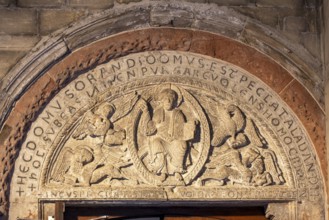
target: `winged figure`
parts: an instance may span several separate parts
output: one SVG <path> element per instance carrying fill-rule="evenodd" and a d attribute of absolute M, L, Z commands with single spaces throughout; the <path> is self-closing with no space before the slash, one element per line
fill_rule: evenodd
<path fill-rule="evenodd" d="M 73 139 L 82 140 L 88 136 L 93 137 L 101 137 L 105 138 L 107 135 L 107 144 L 122 144 L 122 140 L 125 139 L 125 131 L 122 129 L 115 129 L 114 124 L 116 122 L 127 115 L 132 110 L 139 98 L 137 94 L 133 93 L 125 96 L 117 101 L 115 101 L 112 103 L 107 102 L 103 103 L 94 109 L 87 112 L 82 119 L 80 123 L 72 135 Z M 112 137 L 113 143 L 109 141 Z"/>
<path fill-rule="evenodd" d="M 279 165 L 275 152 L 269 148 L 269 144 L 253 120 L 246 116 L 242 110 L 237 106 L 233 104 L 227 106 L 217 103 L 215 100 L 208 98 L 206 104 L 212 126 L 213 134 L 211 145 L 215 147 L 219 147 L 223 148 L 220 154 L 211 157 L 211 162 L 206 166 L 211 169 L 211 172 L 218 172 L 217 179 L 225 183 L 226 180 L 237 181 L 236 175 L 232 175 L 232 173 L 240 173 L 239 181 L 256 186 L 260 186 L 286 183 Z M 206 173 L 202 180 L 210 176 Z"/>
<path fill-rule="evenodd" d="M 240 143 L 245 141 L 243 136 L 238 134 L 245 128 L 246 124 L 246 117 L 239 107 L 235 105 L 230 105 L 227 107 L 218 103 L 218 102 L 208 97 L 204 103 L 208 112 L 208 115 L 212 125 L 213 135 L 211 142 L 212 146 L 216 147 L 221 145 L 228 140 L 232 146 L 237 147 L 244 143 Z"/>
<path fill-rule="evenodd" d="M 59 156 L 59 157 L 51 177 L 52 181 L 73 185 L 80 184 L 86 184 L 82 177 L 82 173 L 85 165 L 93 161 L 94 157 L 91 149 L 86 146 L 80 146 L 74 150 L 68 147 L 63 150 Z"/>
<path fill-rule="evenodd" d="M 85 113 L 78 125 L 72 133 L 72 138 L 76 140 L 81 141 L 88 137 L 93 138 L 92 143 L 93 154 L 94 160 L 85 165 L 83 169 L 80 167 L 81 172 L 79 173 L 81 181 L 85 182 L 88 185 L 92 184 L 92 180 L 95 170 L 101 167 L 111 167 L 118 161 L 113 159 L 116 155 L 120 158 L 123 158 L 122 154 L 124 154 L 124 148 L 123 144 L 126 138 L 126 130 L 117 125 L 117 122 L 122 119 L 131 112 L 139 99 L 139 95 L 135 93 L 125 94 L 125 95 L 110 102 L 106 101 Z M 67 162 L 61 162 L 62 164 L 57 170 L 58 175 L 54 175 L 53 179 L 60 179 L 60 172 L 69 172 L 66 170 L 71 169 L 71 160 L 77 156 L 77 152 L 71 147 L 66 149 L 62 156 Z M 124 164 L 129 164 L 128 161 L 124 161 L 121 159 Z M 90 144 L 90 139 L 86 143 Z M 78 167 L 78 164 L 74 165 Z M 110 173 L 110 170 L 106 171 Z M 113 147 L 117 146 L 117 148 Z"/>

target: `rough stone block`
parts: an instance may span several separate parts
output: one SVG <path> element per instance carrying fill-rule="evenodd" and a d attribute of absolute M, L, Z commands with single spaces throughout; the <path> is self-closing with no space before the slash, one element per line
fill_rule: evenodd
<path fill-rule="evenodd" d="M 59 7 L 65 4 L 65 0 L 18 0 L 17 3 L 18 6 L 21 7 Z"/>
<path fill-rule="evenodd" d="M 115 17 L 111 19 L 107 19 L 97 23 L 93 27 L 89 28 L 89 27 L 85 30 L 81 31 L 82 34 L 78 34 L 74 36 L 69 36 L 65 38 L 65 42 L 70 50 L 73 50 L 81 46 L 93 41 L 100 36 L 107 36 L 119 33 L 123 31 L 132 30 L 133 28 L 136 29 L 136 27 L 149 27 L 150 17 L 150 9 L 143 9 L 139 8 L 138 11 L 134 11 L 134 14 L 130 11 L 123 13 L 118 17 Z M 91 34 L 87 35 L 82 31 L 87 31 Z"/>
<path fill-rule="evenodd" d="M 40 14 L 40 21 L 41 19 L 40 26 L 40 33 L 43 35 L 48 34 L 63 27 L 64 27 L 72 22 L 76 21 L 79 18 L 85 14 L 85 12 L 84 11 L 76 10 L 59 10 L 53 9 L 55 10 L 48 9 L 50 10 L 42 10 Z"/>
<path fill-rule="evenodd" d="M 18 60 L 22 58 L 26 53 L 27 52 L 17 51 L 1 51 L 0 49 L 0 80 L 7 74 L 8 70 L 16 64 Z"/>
<path fill-rule="evenodd" d="M 210 10 L 207 12 L 207 16 L 205 16 L 201 13 L 196 13 L 195 17 L 196 17 L 192 27 L 198 29 L 209 31 L 221 34 L 228 37 L 236 38 L 240 36 L 244 28 L 247 17 L 242 15 L 231 8 L 225 7 L 218 7 L 217 10 Z"/>
<path fill-rule="evenodd" d="M 313 33 L 306 32 L 301 34 L 302 38 L 302 42 L 304 46 L 310 53 L 316 57 L 321 58 L 320 38 L 318 34 L 314 33 Z"/>
<path fill-rule="evenodd" d="M 320 17 L 320 10 L 319 10 L 316 8 L 306 8 L 305 11 L 305 15 L 304 15 L 308 25 L 308 31 L 311 32 L 321 32 L 321 20 L 319 19 Z"/>
<path fill-rule="evenodd" d="M 26 51 L 30 49 L 34 46 L 35 46 L 38 41 L 40 40 L 39 37 L 35 36 L 22 36 L 4 35 L 0 35 L 0 50 L 15 51 Z"/>
<path fill-rule="evenodd" d="M 218 5 L 236 6 L 248 5 L 249 4 L 249 0 L 209 0 L 209 3 L 214 3 Z"/>
<path fill-rule="evenodd" d="M 83 7 L 87 8 L 102 9 L 109 8 L 113 7 L 114 3 L 114 0 L 92 0 L 94 1 L 86 0 L 68 0 L 68 5 L 72 7 Z"/>
<path fill-rule="evenodd" d="M 300 17 L 291 16 L 284 18 L 284 27 L 283 27 L 285 31 L 296 31 L 303 32 L 307 30 L 307 23 L 305 18 L 304 17 Z"/>
<path fill-rule="evenodd" d="M 183 0 L 186 2 L 199 3 L 206 3 L 209 1 L 205 0 Z"/>
<path fill-rule="evenodd" d="M 1 19 L 0 26 L 0 34 L 37 34 L 37 19 L 36 10 L 22 9 L 0 9 L 0 15 Z"/>
<path fill-rule="evenodd" d="M 194 22 L 192 27 L 195 28 L 204 30 L 208 31 L 212 31 L 223 35 L 229 37 L 234 38 L 238 38 L 241 34 L 243 30 L 243 28 L 239 25 L 229 24 L 224 20 L 219 19 L 215 20 L 205 20 L 199 19 Z"/>
<path fill-rule="evenodd" d="M 284 25 L 284 21 L 286 17 L 293 16 L 300 16 L 300 14 L 298 10 L 287 8 L 277 8 L 278 15 L 279 19 L 279 23 L 280 29 L 283 29 Z"/>
<path fill-rule="evenodd" d="M 318 5 L 318 1 L 316 0 L 308 0 L 306 1 L 305 2 L 305 6 L 311 8 L 313 8 L 317 6 Z"/>
<path fill-rule="evenodd" d="M 299 43 L 300 43 L 302 39 L 301 38 L 301 33 L 297 31 L 282 31 L 283 35 L 292 42 Z"/>
<path fill-rule="evenodd" d="M 8 6 L 10 4 L 11 0 L 0 0 L 0 6 Z"/>
<path fill-rule="evenodd" d="M 296 8 L 301 8 L 303 4 L 303 1 L 297 0 L 256 0 L 256 5 L 258 6 L 273 7 L 279 7 Z"/>
<path fill-rule="evenodd" d="M 170 9 L 156 8 L 151 11 L 151 23 L 154 25 L 162 26 L 164 25 L 182 27 L 190 26 L 192 24 L 194 17 L 193 13 L 182 10 L 177 10 L 173 12 L 170 11 Z"/>
<path fill-rule="evenodd" d="M 139 2 L 143 0 L 115 0 L 119 3 L 121 4 L 124 3 L 122 4 L 127 4 L 133 2 Z"/>
<path fill-rule="evenodd" d="M 279 11 L 281 11 L 277 9 L 272 7 L 266 8 L 268 7 L 236 7 L 235 9 L 241 13 L 249 17 L 256 19 L 260 21 L 264 24 L 268 25 L 274 28 L 277 28 L 279 24 Z"/>

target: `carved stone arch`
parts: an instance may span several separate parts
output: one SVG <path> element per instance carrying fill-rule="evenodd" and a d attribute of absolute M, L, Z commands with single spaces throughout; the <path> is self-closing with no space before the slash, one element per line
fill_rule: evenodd
<path fill-rule="evenodd" d="M 313 162 L 319 182 L 319 188 L 305 192 L 315 192 L 320 194 L 319 207 L 313 209 L 320 219 L 324 219 L 324 184 L 319 163 L 326 168 L 326 162 L 318 159 L 314 149 L 320 150 L 324 147 L 323 131 L 313 130 L 315 126 L 321 124 L 323 114 L 317 102 L 321 102 L 319 93 L 312 89 L 313 85 L 306 85 L 306 89 L 297 80 L 303 81 L 299 74 L 308 77 L 315 74 L 308 74 L 316 71 L 316 62 L 311 62 L 307 65 L 296 68 L 296 63 L 300 64 L 303 59 L 308 60 L 309 56 L 292 57 L 288 54 L 285 60 L 275 59 L 276 62 L 258 51 L 237 41 L 245 41 L 257 48 L 252 41 L 247 41 L 248 35 L 240 36 L 234 36 L 226 31 L 226 38 L 217 34 L 223 30 L 223 26 L 212 29 L 203 29 L 208 32 L 190 30 L 182 29 L 160 28 L 143 29 L 132 31 L 127 31 L 135 27 L 142 28 L 154 25 L 164 25 L 156 17 L 142 24 L 134 24 L 122 33 L 122 29 L 118 30 L 103 28 L 115 23 L 117 15 L 119 19 L 130 12 L 138 10 L 141 16 L 148 14 L 154 10 L 159 12 L 163 6 L 155 4 L 143 4 L 114 12 L 108 11 L 83 22 L 77 27 L 59 33 L 49 40 L 47 46 L 42 46 L 40 51 L 28 58 L 14 70 L 10 76 L 21 76 L 26 80 L 16 81 L 14 77 L 8 79 L 8 91 L 14 95 L 5 97 L 1 102 L 8 102 L 8 105 L 3 105 L 3 114 L 9 116 L 0 118 L 6 126 L 13 127 L 18 123 L 23 130 L 14 130 L 6 142 L 6 146 L 15 151 L 12 155 L 18 154 L 21 142 L 25 147 L 29 140 L 21 141 L 25 136 L 25 128 L 30 127 L 31 120 L 42 116 L 42 109 L 57 103 L 52 98 L 55 94 L 59 94 L 66 85 L 77 80 L 80 75 L 88 72 L 107 62 L 117 58 L 127 59 L 135 53 L 146 51 L 178 51 L 210 56 L 241 68 L 249 74 L 257 77 L 278 94 L 278 98 L 289 107 L 294 119 L 301 125 L 301 131 L 308 141 L 311 160 L 315 158 Z M 254 25 L 259 28 L 258 24 L 243 19 L 238 22 L 231 23 L 214 10 L 214 8 L 207 12 L 210 17 L 209 22 L 216 19 L 239 29 L 247 24 Z M 309 204 L 307 199 L 285 198 L 290 201 L 303 201 L 296 218 L 310 214 L 307 208 Z M 183 10 L 198 14 L 206 11 L 210 8 L 196 10 L 191 12 L 189 8 L 179 4 L 168 4 L 174 10 Z M 304 109 L 302 100 L 293 100 L 296 95 L 296 88 L 299 93 L 297 97 L 307 97 L 307 105 Z M 302 110 L 315 109 L 315 113 L 303 114 Z M 240 108 L 249 118 L 251 114 L 247 108 Z M 226 15 L 233 13 L 224 8 L 218 8 Z M 10 106 L 17 98 L 16 108 L 12 110 Z M 12 182 L 13 186 L 24 179 L 18 179 L 14 172 L 16 183 Z M 19 161 L 15 169 L 25 169 Z M 18 160 L 23 161 L 24 151 L 21 151 Z M 8 171 L 5 171 L 5 175 L 2 181 L 8 181 Z M 10 168 L 13 161 L 7 160 L 6 166 Z M 252 32 L 246 25 L 245 33 Z M 32 102 L 25 97 L 35 97 Z M 191 82 L 187 85 L 202 86 Z M 174 79 L 165 83 L 177 83 Z M 96 42 L 100 35 L 105 38 Z M 307 92 L 308 88 L 316 100 Z M 293 197 L 295 192 L 291 191 L 289 196 Z M 297 189 L 297 196 L 304 195 L 303 191 L 300 195 Z M 198 19 L 192 27 L 197 27 Z M 85 23 L 94 24 L 86 27 Z M 233 27 L 228 28 L 224 26 L 225 31 Z M 33 125 L 29 131 L 33 132 Z M 3 192 L 3 199 L 7 196 Z M 232 53 L 229 48 L 234 48 Z M 275 49 L 280 52 L 280 47 Z M 279 41 L 283 39 L 274 38 Z M 280 62 L 282 66 L 275 63 Z M 259 127 L 257 120 L 255 124 Z M 224 107 L 228 107 L 225 102 Z M 293 207 L 297 207 L 295 202 Z M 279 74 L 280 78 L 275 77 Z"/>
<path fill-rule="evenodd" d="M 61 29 L 42 39 L 25 58 L 18 63 L 3 80 L 3 89 L 6 93 L 1 93 L 1 114 L 6 117 L 1 117 L 1 124 L 5 120 L 12 105 L 40 76 L 44 74 L 46 69 L 53 65 L 55 61 L 63 58 L 82 47 L 106 37 L 133 30 L 154 27 L 175 27 L 171 25 L 171 21 L 186 23 L 184 27 L 187 29 L 203 31 L 220 35 L 237 41 L 255 48 L 273 59 L 284 67 L 310 91 L 317 101 L 323 105 L 323 91 L 315 83 L 319 77 L 321 65 L 306 49 L 287 39 L 276 30 L 257 21 L 247 17 L 234 10 L 214 5 L 209 5 L 186 3 L 166 3 L 154 1 L 154 2 L 130 4 L 127 6 L 118 6 L 114 10 L 110 9 L 86 18 L 71 25 L 70 27 Z M 138 17 L 136 21 L 124 26 L 120 25 L 128 15 Z M 189 47 L 189 45 L 178 44 L 175 49 L 183 50 Z M 140 50 L 155 49 L 160 49 L 165 45 L 158 45 L 158 48 L 143 48 Z M 207 51 L 207 55 L 214 56 L 214 50 Z M 172 14 L 161 13 L 169 8 Z M 186 18 L 180 14 L 186 12 L 189 16 Z M 131 52 L 124 50 L 118 56 Z"/>

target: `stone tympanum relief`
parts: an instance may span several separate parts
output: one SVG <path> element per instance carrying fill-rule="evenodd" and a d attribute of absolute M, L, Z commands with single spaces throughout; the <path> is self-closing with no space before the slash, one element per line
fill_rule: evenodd
<path fill-rule="evenodd" d="M 254 121 L 250 118 L 235 104 L 224 104 L 215 98 L 205 97 L 191 94 L 188 90 L 172 84 L 154 86 L 150 88 L 122 96 L 116 100 L 103 102 L 89 110 L 80 117 L 69 132 L 69 138 L 62 143 L 62 148 L 56 159 L 47 183 L 70 185 L 74 187 L 96 185 L 148 185 L 181 186 L 194 184 L 198 186 L 211 185 L 233 185 L 256 186 L 285 185 L 285 180 L 276 155 Z M 210 127 L 214 128 L 210 134 Z"/>
<path fill-rule="evenodd" d="M 308 207 L 312 207 L 312 214 L 323 217 L 323 189 L 318 167 L 311 143 L 299 121 L 279 97 L 260 81 L 247 72 L 226 62 L 190 53 L 164 51 L 166 52 L 148 52 L 130 55 L 99 66 L 80 75 L 59 92 L 45 108 L 31 127 L 16 163 L 11 189 L 11 209 L 16 217 L 23 216 L 29 212 L 22 204 L 35 204 L 35 212 L 39 213 L 43 203 L 59 200 L 64 201 L 133 201 L 139 200 L 154 201 L 215 201 L 224 203 L 256 201 L 263 204 L 286 203 L 300 214 L 289 215 L 289 219 L 300 219 L 309 213 Z"/>

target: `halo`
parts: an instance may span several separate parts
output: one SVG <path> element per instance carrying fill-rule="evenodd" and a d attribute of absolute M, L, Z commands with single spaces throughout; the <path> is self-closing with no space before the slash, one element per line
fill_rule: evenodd
<path fill-rule="evenodd" d="M 158 101 L 158 99 L 157 95 L 161 93 L 161 91 L 162 91 L 166 89 L 170 89 L 176 92 L 177 96 L 177 100 L 176 107 L 178 107 L 182 104 L 183 100 L 182 92 L 181 91 L 177 86 L 170 83 L 169 83 L 167 84 L 166 84 L 159 86 L 155 89 L 155 93 L 153 94 L 156 94 L 156 101 Z"/>
<path fill-rule="evenodd" d="M 170 84 L 170 89 L 174 90 L 177 94 L 177 107 L 179 107 L 182 103 L 183 102 L 183 98 L 181 90 L 175 85 Z"/>

